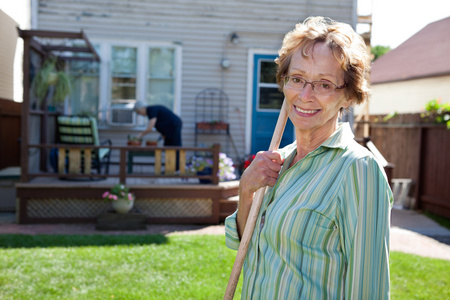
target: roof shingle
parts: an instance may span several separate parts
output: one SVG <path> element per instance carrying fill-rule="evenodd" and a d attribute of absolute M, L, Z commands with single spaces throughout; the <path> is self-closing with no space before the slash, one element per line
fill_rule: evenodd
<path fill-rule="evenodd" d="M 443 19 L 429 24 L 410 38 L 396 48 L 382 56 L 373 63 L 371 74 L 371 83 L 373 84 L 386 82 L 397 81 L 435 76 L 450 74 L 450 17 Z"/>

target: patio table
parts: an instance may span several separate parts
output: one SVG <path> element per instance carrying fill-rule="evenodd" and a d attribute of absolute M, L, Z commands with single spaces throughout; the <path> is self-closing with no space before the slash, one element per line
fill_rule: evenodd
<path fill-rule="evenodd" d="M 134 157 L 154 157 L 155 155 L 155 151 L 153 150 L 149 151 L 128 151 L 127 168 L 128 175 L 129 174 L 131 174 L 133 170 L 133 161 Z"/>

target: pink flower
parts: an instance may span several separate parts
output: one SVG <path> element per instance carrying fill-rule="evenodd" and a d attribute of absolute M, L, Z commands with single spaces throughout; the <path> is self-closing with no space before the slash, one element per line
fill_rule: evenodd
<path fill-rule="evenodd" d="M 109 193 L 108 191 L 104 193 L 103 192 L 102 198 L 104 198 L 108 197 Z"/>

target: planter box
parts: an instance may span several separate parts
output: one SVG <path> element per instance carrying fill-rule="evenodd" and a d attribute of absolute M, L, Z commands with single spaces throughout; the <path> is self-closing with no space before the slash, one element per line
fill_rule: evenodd
<path fill-rule="evenodd" d="M 204 122 L 196 123 L 197 129 L 206 130 L 227 130 L 229 126 L 229 124 L 227 123 L 218 123 Z"/>
<path fill-rule="evenodd" d="M 156 146 L 158 145 L 158 141 L 156 140 L 147 140 L 146 142 L 146 146 Z"/>
<path fill-rule="evenodd" d="M 142 142 L 143 141 L 133 140 L 128 140 L 127 143 L 128 146 L 141 146 Z"/>

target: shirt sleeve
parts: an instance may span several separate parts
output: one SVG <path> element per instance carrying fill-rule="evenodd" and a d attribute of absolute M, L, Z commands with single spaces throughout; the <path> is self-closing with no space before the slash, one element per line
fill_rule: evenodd
<path fill-rule="evenodd" d="M 347 271 L 345 279 L 345 299 L 389 299 L 389 243 L 390 211 L 393 201 L 393 197 L 383 169 L 372 157 L 366 157 L 356 161 L 346 174 L 343 184 L 343 190 L 341 202 L 337 213 L 343 250 L 347 266 Z"/>
<path fill-rule="evenodd" d="M 225 228 L 226 246 L 231 249 L 234 250 L 238 250 L 240 244 L 239 233 L 238 235 L 237 224 L 237 211 L 225 219 Z"/>

